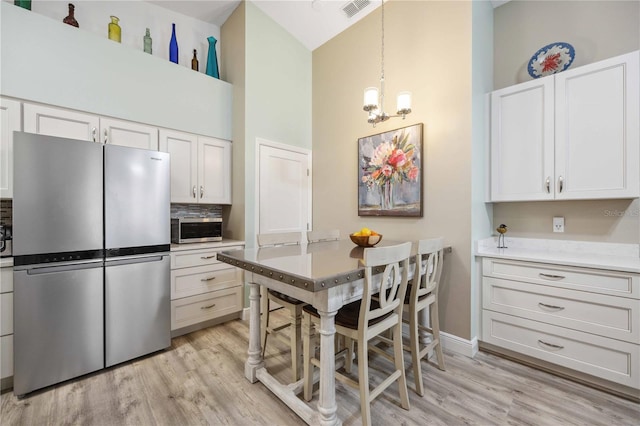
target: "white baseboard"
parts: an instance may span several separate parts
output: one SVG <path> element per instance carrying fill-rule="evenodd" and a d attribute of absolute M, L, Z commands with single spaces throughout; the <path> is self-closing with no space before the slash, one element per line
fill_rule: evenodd
<path fill-rule="evenodd" d="M 478 346 L 478 341 L 477 336 L 470 340 L 467 340 L 452 334 L 441 332 L 440 334 L 442 342 L 443 348 L 449 351 L 472 358 L 476 355 L 479 349 Z M 248 321 L 250 316 L 250 308 L 244 308 L 242 312 L 241 319 L 244 321 Z"/>
<path fill-rule="evenodd" d="M 440 332 L 440 337 L 442 342 L 443 348 L 449 351 L 472 358 L 477 354 L 478 350 L 478 341 L 477 337 L 473 337 L 470 341 L 457 336 L 444 332 Z"/>

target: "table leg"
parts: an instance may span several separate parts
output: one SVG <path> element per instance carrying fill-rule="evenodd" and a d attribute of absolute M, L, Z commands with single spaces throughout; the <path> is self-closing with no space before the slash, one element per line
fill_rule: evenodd
<path fill-rule="evenodd" d="M 250 319 L 249 328 L 249 344 L 248 357 L 245 366 L 245 376 L 252 384 L 258 380 L 256 376 L 256 371 L 260 368 L 264 367 L 264 362 L 262 355 L 260 333 L 260 285 L 248 281 L 249 289 Z M 244 275 L 250 275 L 246 273 Z"/>
<path fill-rule="evenodd" d="M 335 390 L 335 343 L 334 339 L 335 333 L 335 316 L 338 311 L 328 312 L 323 312 L 319 310 L 320 320 L 320 381 L 318 411 L 320 424 L 328 426 L 340 425 L 341 423 L 337 416 L 337 410 Z"/>

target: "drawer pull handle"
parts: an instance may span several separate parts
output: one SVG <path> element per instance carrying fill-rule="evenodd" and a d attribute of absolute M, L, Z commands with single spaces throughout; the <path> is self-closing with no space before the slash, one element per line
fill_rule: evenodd
<path fill-rule="evenodd" d="M 541 273 L 539 273 L 539 276 L 545 279 L 556 280 L 560 280 L 565 278 L 565 276 L 549 274 Z"/>
<path fill-rule="evenodd" d="M 214 305 L 216 304 L 210 304 L 212 305 L 204 306 L 200 307 L 201 310 L 205 310 L 210 309 L 216 306 Z"/>
<path fill-rule="evenodd" d="M 565 309 L 564 307 L 551 305 L 546 304 L 539 302 L 538 305 L 545 308 L 557 310 L 561 310 Z"/>
<path fill-rule="evenodd" d="M 215 280 L 216 277 L 207 277 L 209 278 L 205 278 L 201 279 L 202 282 L 206 282 L 210 281 Z"/>
<path fill-rule="evenodd" d="M 564 346 L 558 345 L 553 344 L 545 342 L 539 339 L 538 341 L 539 343 L 552 348 L 555 349 L 564 349 Z"/>
<path fill-rule="evenodd" d="M 208 260 L 216 257 L 216 255 L 211 255 L 209 256 L 202 256 L 201 259 L 204 260 Z"/>

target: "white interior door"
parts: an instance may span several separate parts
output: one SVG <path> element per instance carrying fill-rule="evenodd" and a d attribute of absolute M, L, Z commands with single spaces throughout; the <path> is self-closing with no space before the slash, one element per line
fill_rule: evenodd
<path fill-rule="evenodd" d="M 306 232 L 311 222 L 311 173 L 310 168 L 311 160 L 309 151 L 284 145 L 270 143 L 258 140 L 258 196 L 257 205 L 259 221 L 256 233 L 295 232 Z"/>

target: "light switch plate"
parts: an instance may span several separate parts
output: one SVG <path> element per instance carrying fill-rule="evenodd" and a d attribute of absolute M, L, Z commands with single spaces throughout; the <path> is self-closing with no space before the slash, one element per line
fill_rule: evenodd
<path fill-rule="evenodd" d="M 561 233 L 564 232 L 564 217 L 553 217 L 553 232 Z"/>

